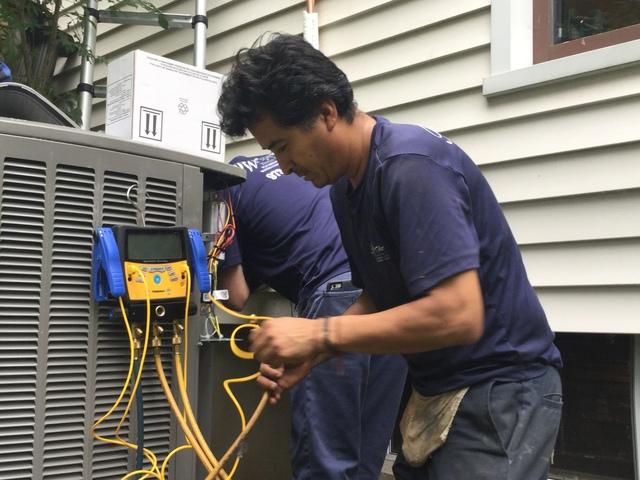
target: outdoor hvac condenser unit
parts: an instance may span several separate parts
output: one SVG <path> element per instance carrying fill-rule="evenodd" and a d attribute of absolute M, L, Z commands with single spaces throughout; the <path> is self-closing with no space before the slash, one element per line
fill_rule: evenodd
<path fill-rule="evenodd" d="M 203 189 L 213 190 L 241 181 L 242 173 L 235 167 L 197 157 L 67 127 L 0 119 L 0 479 L 119 479 L 135 466 L 135 454 L 93 441 L 90 426 L 112 405 L 125 379 L 129 360 L 128 340 L 121 321 L 111 317 L 91 299 L 91 268 L 93 237 L 96 226 L 141 225 L 144 217 L 147 226 L 201 226 Z M 145 444 L 162 458 L 177 443 L 177 433 L 166 402 L 150 367 L 143 381 Z M 172 462 L 172 478 L 192 478 L 195 468 L 192 455 L 178 455 Z M 191 395 L 196 385 L 198 355 L 194 353 L 188 381 Z M 125 424 L 121 434 L 126 437 L 137 425 L 134 419 Z M 196 353 L 198 328 L 192 328 L 189 341 Z M 108 426 L 114 429 L 124 404 Z M 167 353 L 169 357 L 171 343 L 165 341 Z"/>

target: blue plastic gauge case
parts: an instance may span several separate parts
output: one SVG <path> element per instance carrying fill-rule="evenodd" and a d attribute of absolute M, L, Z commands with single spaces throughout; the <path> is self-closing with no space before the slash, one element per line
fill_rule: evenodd
<path fill-rule="evenodd" d="M 198 230 L 184 227 L 149 227 L 115 226 L 96 228 L 92 270 L 92 286 L 93 298 L 99 302 L 112 302 L 121 296 L 129 311 L 133 321 L 144 321 L 146 313 L 146 299 L 150 299 L 152 318 L 176 319 L 183 316 L 187 297 L 186 287 L 188 283 L 186 270 L 190 271 L 191 287 L 189 294 L 197 287 L 202 294 L 211 290 L 211 281 L 208 270 L 207 257 L 201 234 Z M 197 305 L 190 303 L 189 313 L 194 313 Z M 145 277 L 146 283 L 142 280 L 141 275 Z"/>

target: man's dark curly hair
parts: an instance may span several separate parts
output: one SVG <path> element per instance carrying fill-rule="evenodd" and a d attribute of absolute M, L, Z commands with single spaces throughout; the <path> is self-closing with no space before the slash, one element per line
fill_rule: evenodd
<path fill-rule="evenodd" d="M 242 136 L 259 115 L 267 113 L 282 127 L 298 126 L 304 128 L 310 128 L 319 114 L 322 101 L 331 100 L 335 103 L 339 115 L 350 123 L 353 119 L 355 111 L 352 88 L 345 74 L 327 57 L 299 36 L 284 34 L 273 34 L 269 42 L 261 46 L 259 38 L 252 48 L 240 50 L 236 56 L 234 65 L 223 84 L 218 106 L 223 132 L 230 136 Z"/>

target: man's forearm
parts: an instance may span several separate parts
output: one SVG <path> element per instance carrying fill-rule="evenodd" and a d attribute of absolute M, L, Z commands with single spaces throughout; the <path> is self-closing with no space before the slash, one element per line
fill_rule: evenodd
<path fill-rule="evenodd" d="M 223 289 L 227 289 L 229 293 L 229 300 L 224 302 L 231 308 L 238 311 L 243 309 L 248 299 L 250 292 L 249 287 L 246 281 L 242 265 L 238 264 L 223 270 L 218 274 L 218 286 Z"/>
<path fill-rule="evenodd" d="M 474 343 L 482 334 L 484 309 L 476 271 L 469 271 L 456 276 L 417 300 L 381 312 L 370 313 L 371 303 L 365 298 L 342 316 L 331 317 L 329 324 L 329 341 L 338 350 L 376 353 L 413 353 L 434 350 L 451 346 Z M 369 309 L 368 313 L 359 313 Z"/>

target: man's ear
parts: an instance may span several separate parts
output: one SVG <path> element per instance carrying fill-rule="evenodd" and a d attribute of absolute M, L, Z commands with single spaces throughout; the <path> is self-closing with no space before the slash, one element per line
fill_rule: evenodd
<path fill-rule="evenodd" d="M 335 104 L 332 100 L 326 100 L 321 103 L 320 108 L 320 119 L 325 125 L 328 131 L 332 131 L 336 125 L 339 119 L 337 108 Z"/>

